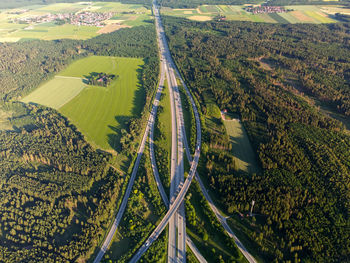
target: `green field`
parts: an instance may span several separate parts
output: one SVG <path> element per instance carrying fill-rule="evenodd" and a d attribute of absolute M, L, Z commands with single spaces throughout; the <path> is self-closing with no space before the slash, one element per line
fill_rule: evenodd
<path fill-rule="evenodd" d="M 339 5 L 329 6 L 307 5 L 299 6 L 288 6 L 284 7 L 292 11 L 284 13 L 275 13 L 269 14 L 265 13 L 259 14 L 253 14 L 244 10 L 245 6 L 219 5 L 203 5 L 195 9 L 179 9 L 163 8 L 162 13 L 166 15 L 182 17 L 193 20 L 202 21 L 213 19 L 218 15 L 225 16 L 227 20 L 240 21 L 246 21 L 270 23 L 312 23 L 316 24 L 323 23 L 333 23 L 338 22 L 332 18 L 335 12 L 347 14 L 350 10 L 343 8 Z"/>
<path fill-rule="evenodd" d="M 22 39 L 41 39 L 45 40 L 66 39 L 88 39 L 96 36 L 102 33 L 107 33 L 125 26 L 131 27 L 135 26 L 144 25 L 148 23 L 147 21 L 151 19 L 151 11 L 140 5 L 123 4 L 118 2 L 82 2 L 78 3 L 60 3 L 48 5 L 34 6 L 24 8 L 25 12 L 18 14 L 14 14 L 15 11 L 19 11 L 22 9 L 0 10 L 0 42 L 16 42 Z M 46 23 L 36 23 L 24 24 L 10 21 L 16 19 L 39 16 L 51 14 L 75 13 L 85 11 L 95 13 L 113 12 L 115 16 L 110 19 L 104 21 L 106 28 L 93 26 L 82 26 L 67 24 L 61 25 L 57 25 L 54 21 Z M 114 24 L 113 30 L 109 25 Z"/>
<path fill-rule="evenodd" d="M 235 156 L 236 166 L 237 164 L 238 169 L 251 173 L 255 173 L 259 172 L 259 167 L 257 163 L 255 154 L 250 143 L 248 136 L 241 122 L 237 118 L 232 120 L 225 120 L 223 121 L 226 128 L 227 134 L 229 135 L 232 146 L 233 155 Z"/>
<path fill-rule="evenodd" d="M 76 61 L 65 70 L 61 72 L 52 80 L 44 84 L 23 99 L 26 102 L 32 102 L 49 106 L 57 109 L 71 121 L 85 136 L 92 144 L 100 148 L 108 150 L 119 150 L 120 130 L 125 127 L 125 122 L 134 116 L 139 115 L 144 104 L 144 91 L 139 82 L 138 76 L 138 72 L 143 64 L 143 59 L 131 58 L 101 57 L 93 56 Z M 86 86 L 83 82 L 83 79 L 92 72 L 104 72 L 110 74 L 114 74 L 119 77 L 107 87 Z"/>
<path fill-rule="evenodd" d="M 68 102 L 80 93 L 84 89 L 85 85 L 81 78 L 72 78 L 68 77 L 56 76 L 54 79 L 42 85 L 20 101 L 28 103 L 33 102 L 31 103 L 36 103 L 57 109 L 58 109 Z"/>

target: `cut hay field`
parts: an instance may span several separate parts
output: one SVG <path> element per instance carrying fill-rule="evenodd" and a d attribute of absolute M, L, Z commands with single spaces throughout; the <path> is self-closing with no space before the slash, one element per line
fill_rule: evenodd
<path fill-rule="evenodd" d="M 245 6 L 221 5 L 202 5 L 195 9 L 179 9 L 163 8 L 162 13 L 166 15 L 182 17 L 197 21 L 205 21 L 212 20 L 219 15 L 225 16 L 226 20 L 239 21 L 245 21 L 269 23 L 312 23 L 316 24 L 325 23 L 333 23 L 337 22 L 333 17 L 335 12 L 347 14 L 350 9 L 346 9 L 336 5 L 332 6 L 306 5 L 287 6 L 284 8 L 291 10 L 291 11 L 284 13 L 271 13 L 253 14 L 245 11 Z"/>
<path fill-rule="evenodd" d="M 125 128 L 125 122 L 131 118 L 140 115 L 144 102 L 144 91 L 139 82 L 138 73 L 143 64 L 143 60 L 136 58 L 125 58 L 92 56 L 74 62 L 52 80 L 44 84 L 23 99 L 26 102 L 32 102 L 49 106 L 55 108 L 70 120 L 82 133 L 93 146 L 106 150 L 120 150 L 120 143 L 121 129 Z M 119 77 L 107 87 L 87 86 L 83 79 L 92 72 L 103 72 L 109 74 L 114 74 Z"/>
<path fill-rule="evenodd" d="M 250 173 L 255 173 L 259 172 L 259 167 L 257 163 L 255 154 L 250 143 L 248 136 L 241 122 L 237 118 L 232 120 L 223 120 L 228 135 L 232 144 L 232 150 L 238 169 Z"/>
<path fill-rule="evenodd" d="M 35 103 L 47 106 L 56 109 L 58 109 L 68 102 L 73 98 L 79 94 L 86 86 L 83 82 L 83 79 L 79 78 L 68 77 L 56 76 L 55 78 L 49 81 L 42 85 L 20 101 L 27 103 Z"/>
<path fill-rule="evenodd" d="M 144 6 L 135 4 L 124 4 L 117 2 L 80 2 L 78 3 L 61 3 L 46 5 L 25 7 L 24 11 L 18 9 L 0 10 L 0 42 L 15 42 L 23 40 L 32 39 L 54 40 L 59 39 L 78 39 L 85 40 L 96 36 L 100 34 L 112 32 L 121 28 L 146 25 L 151 18 L 151 10 L 146 9 Z M 82 11 L 96 13 L 113 12 L 115 16 L 110 19 L 103 21 L 106 27 L 88 26 L 82 25 L 80 26 L 67 23 L 63 25 L 59 25 L 52 21 L 47 23 L 33 22 L 26 24 L 11 21 L 14 19 L 22 19 L 30 17 L 36 17 L 51 14 L 58 14 L 77 13 Z"/>

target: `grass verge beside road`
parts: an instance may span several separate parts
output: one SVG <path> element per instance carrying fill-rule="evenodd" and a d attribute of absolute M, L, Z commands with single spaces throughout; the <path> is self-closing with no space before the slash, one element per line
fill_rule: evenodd
<path fill-rule="evenodd" d="M 234 242 L 226 233 L 224 229 L 213 213 L 204 197 L 201 193 L 200 188 L 197 182 L 193 181 L 188 194 L 186 197 L 186 210 L 187 232 L 205 259 L 209 262 L 247 262 L 246 260 L 238 249 Z"/>
<path fill-rule="evenodd" d="M 159 222 L 166 212 L 165 206 L 164 206 L 157 188 L 152 172 L 149 159 L 149 155 L 145 154 L 142 157 L 140 167 L 128 202 L 127 207 L 118 230 L 118 234 L 115 235 L 110 248 L 105 255 L 105 259 L 111 259 L 112 261 L 127 262 L 142 244 Z M 162 258 L 166 252 L 162 251 L 159 255 L 148 254 L 149 257 L 157 257 Z M 145 153 L 149 151 L 148 147 L 145 148 Z"/>
<path fill-rule="evenodd" d="M 167 81 L 165 80 L 165 84 L 162 93 L 155 122 L 154 135 L 154 148 L 156 161 L 159 174 L 161 180 L 166 193 L 169 195 L 170 183 L 170 171 L 171 149 L 171 138 L 172 127 L 171 118 L 170 99 Z"/>

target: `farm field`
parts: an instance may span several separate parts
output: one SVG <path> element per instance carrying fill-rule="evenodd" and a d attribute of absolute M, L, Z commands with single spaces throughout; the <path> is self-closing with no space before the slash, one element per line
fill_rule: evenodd
<path fill-rule="evenodd" d="M 270 23 L 312 23 L 316 24 L 325 23 L 333 23 L 337 22 L 333 17 L 335 13 L 350 14 L 350 9 L 343 8 L 339 5 L 325 6 L 314 5 L 292 6 L 285 6 L 285 9 L 292 10 L 285 13 L 275 13 L 267 14 L 269 13 L 253 14 L 244 10 L 245 6 L 217 5 L 203 5 L 195 9 L 180 9 L 162 8 L 162 13 L 166 15 L 182 17 L 197 21 L 206 21 L 215 19 L 215 17 L 219 15 L 224 16 L 226 20 L 259 22 Z"/>
<path fill-rule="evenodd" d="M 103 33 L 109 33 L 124 27 L 130 27 L 144 25 L 151 19 L 151 11 L 140 5 L 122 4 L 118 2 L 82 2 L 78 3 L 60 3 L 48 5 L 39 5 L 27 7 L 20 9 L 0 10 L 0 42 L 15 42 L 23 40 L 32 39 L 54 40 L 57 39 L 88 39 Z M 68 23 L 61 25 L 57 24 L 55 21 L 39 23 L 34 22 L 24 23 L 14 22 L 13 20 L 18 19 L 33 18 L 45 15 L 52 15 L 73 13 L 76 14 L 83 11 L 93 13 L 101 13 L 112 12 L 114 16 L 102 22 L 106 25 L 104 26 L 73 25 Z"/>
<path fill-rule="evenodd" d="M 64 115 L 83 133 L 87 140 L 97 147 L 106 150 L 118 150 L 121 130 L 124 126 L 126 121 L 132 117 L 140 114 L 144 102 L 144 91 L 139 83 L 137 70 L 143 65 L 142 59 L 132 58 L 125 58 L 92 56 L 74 62 L 66 69 L 58 74 L 54 79 L 44 84 L 27 96 L 21 101 L 28 102 L 32 102 L 49 106 L 55 108 Z M 114 74 L 118 76 L 108 87 L 87 86 L 84 82 L 84 78 L 92 72 L 103 72 L 109 74 Z"/>
<path fill-rule="evenodd" d="M 232 144 L 232 151 L 235 158 L 236 164 L 239 169 L 246 172 L 252 173 L 256 173 L 259 171 L 259 167 L 257 163 L 255 154 L 250 143 L 248 136 L 241 122 L 237 119 L 233 119 L 231 120 L 223 120 L 228 135 Z"/>

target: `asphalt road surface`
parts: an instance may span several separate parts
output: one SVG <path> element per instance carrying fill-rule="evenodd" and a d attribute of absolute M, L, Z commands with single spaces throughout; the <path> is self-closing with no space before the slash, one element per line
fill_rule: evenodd
<path fill-rule="evenodd" d="M 136 262 L 140 259 L 142 255 L 149 247 L 159 236 L 183 202 L 185 196 L 195 175 L 198 162 L 200 154 L 201 138 L 201 130 L 199 116 L 196 107 L 195 110 L 196 126 L 197 130 L 196 147 L 195 153 L 188 176 L 182 185 L 181 183 L 179 187 L 174 194 L 178 193 L 176 196 L 175 200 L 170 200 L 170 207 L 168 211 L 151 235 L 136 253 L 130 262 Z M 156 20 L 157 31 L 161 33 L 161 40 L 163 43 L 163 48 L 162 52 L 165 56 L 165 60 L 167 61 L 167 66 L 168 70 L 175 72 L 175 66 L 171 59 L 170 53 L 167 45 L 158 10 L 158 7 L 154 5 L 154 12 Z"/>

